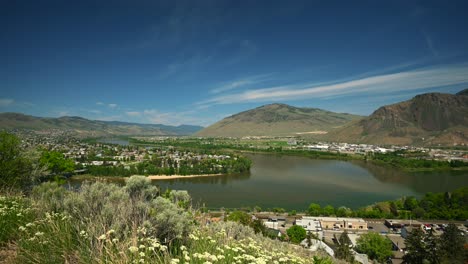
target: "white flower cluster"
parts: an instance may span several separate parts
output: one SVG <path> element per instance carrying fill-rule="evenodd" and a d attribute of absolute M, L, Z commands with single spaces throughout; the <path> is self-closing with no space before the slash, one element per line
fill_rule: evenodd
<path fill-rule="evenodd" d="M 11 217 L 19 218 L 23 218 L 26 215 L 31 212 L 31 208 L 27 207 L 20 203 L 14 198 L 2 196 L 0 196 L 0 222 L 2 218 L 3 219 L 8 219 Z"/>
<path fill-rule="evenodd" d="M 193 259 L 198 263 L 252 263 L 261 264 L 274 263 L 278 264 L 283 263 L 295 263 L 299 264 L 312 263 L 311 259 L 299 257 L 295 252 L 288 252 L 286 248 L 285 249 L 275 248 L 275 250 L 258 242 L 254 238 L 249 238 L 241 240 L 229 239 L 226 240 L 226 232 L 223 230 L 215 233 L 215 238 L 211 237 L 210 235 L 204 234 L 198 230 L 189 235 L 190 236 L 192 247 L 195 251 L 200 250 L 204 250 L 192 254 Z"/>

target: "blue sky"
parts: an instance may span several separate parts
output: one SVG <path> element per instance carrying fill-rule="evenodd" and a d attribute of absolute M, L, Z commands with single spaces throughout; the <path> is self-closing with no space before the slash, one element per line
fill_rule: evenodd
<path fill-rule="evenodd" d="M 113 120 L 148 123 L 208 125 L 229 115 L 268 103 L 279 102 L 296 106 L 313 107 L 339 112 L 369 115 L 380 106 L 409 99 L 418 93 L 431 92 L 454 93 L 468 87 L 468 32 L 467 1 L 171 1 L 84 1 L 1 1 L 0 7 L 0 112 L 12 111 L 41 116 L 77 115 L 92 119 Z"/>

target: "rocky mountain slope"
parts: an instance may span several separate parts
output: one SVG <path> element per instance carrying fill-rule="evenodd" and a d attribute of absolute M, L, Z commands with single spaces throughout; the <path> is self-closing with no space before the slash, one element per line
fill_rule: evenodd
<path fill-rule="evenodd" d="M 430 93 L 418 95 L 410 100 L 394 104 L 381 107 L 368 117 L 356 122 L 353 122 L 341 128 L 330 132 L 325 137 L 329 140 L 348 142 L 356 142 L 382 144 L 405 144 L 428 145 L 439 145 L 468 144 L 468 88 L 456 94 Z"/>

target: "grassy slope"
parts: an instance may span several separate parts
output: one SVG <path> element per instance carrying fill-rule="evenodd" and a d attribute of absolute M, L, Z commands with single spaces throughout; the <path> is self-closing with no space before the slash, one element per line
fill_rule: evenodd
<path fill-rule="evenodd" d="M 226 118 L 208 127 L 197 133 L 200 136 L 228 136 L 232 137 L 253 136 L 274 136 L 297 135 L 296 133 L 316 131 L 328 131 L 332 129 L 343 125 L 353 120 L 361 118 L 360 116 L 331 112 L 319 109 L 309 108 L 298 108 L 282 104 L 271 104 L 243 112 L 237 114 Z"/>

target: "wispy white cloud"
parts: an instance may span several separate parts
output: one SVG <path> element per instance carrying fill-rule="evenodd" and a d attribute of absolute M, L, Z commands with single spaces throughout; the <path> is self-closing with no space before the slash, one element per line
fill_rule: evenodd
<path fill-rule="evenodd" d="M 458 64 L 460 65 L 443 66 L 411 70 L 389 74 L 384 74 L 352 80 L 333 84 L 325 85 L 302 87 L 298 87 L 294 85 L 256 89 L 232 94 L 216 96 L 198 104 L 203 105 L 229 104 L 251 102 L 294 100 L 299 100 L 315 98 L 333 97 L 347 95 L 353 95 L 364 94 L 369 97 L 376 94 L 423 89 L 453 85 L 468 83 L 468 64 Z"/>
<path fill-rule="evenodd" d="M 422 31 L 427 47 L 430 51 L 434 57 L 438 57 L 439 55 L 439 53 L 437 49 L 435 48 L 432 37 L 425 31 Z"/>
<path fill-rule="evenodd" d="M 104 105 L 104 103 L 99 101 L 100 102 L 96 102 L 96 105 Z"/>
<path fill-rule="evenodd" d="M 86 110 L 90 113 L 95 114 L 102 114 L 102 111 L 98 110 Z"/>
<path fill-rule="evenodd" d="M 58 111 L 57 113 L 59 117 L 68 116 L 70 115 L 70 112 L 68 111 Z"/>
<path fill-rule="evenodd" d="M 154 109 L 148 109 L 143 111 L 142 116 L 142 121 L 155 124 L 178 125 L 186 124 L 197 125 L 207 126 L 215 121 L 211 118 L 207 118 L 199 117 L 196 111 L 190 110 L 192 111 L 170 112 L 164 112 Z"/>
<path fill-rule="evenodd" d="M 214 94 L 225 92 L 244 87 L 248 85 L 250 85 L 267 81 L 272 74 L 270 73 L 268 74 L 264 74 L 252 76 L 240 79 L 226 83 L 223 84 L 219 87 L 211 90 L 210 92 Z"/>
<path fill-rule="evenodd" d="M 14 104 L 15 101 L 13 99 L 5 98 L 0 98 L 0 107 L 6 107 L 11 105 Z"/>
<path fill-rule="evenodd" d="M 125 115 L 132 117 L 137 117 L 141 116 L 141 113 L 136 111 L 129 111 L 124 113 L 127 114 Z"/>
<path fill-rule="evenodd" d="M 109 104 L 108 105 L 109 108 L 114 108 L 112 109 L 117 108 L 118 105 L 113 103 Z"/>

